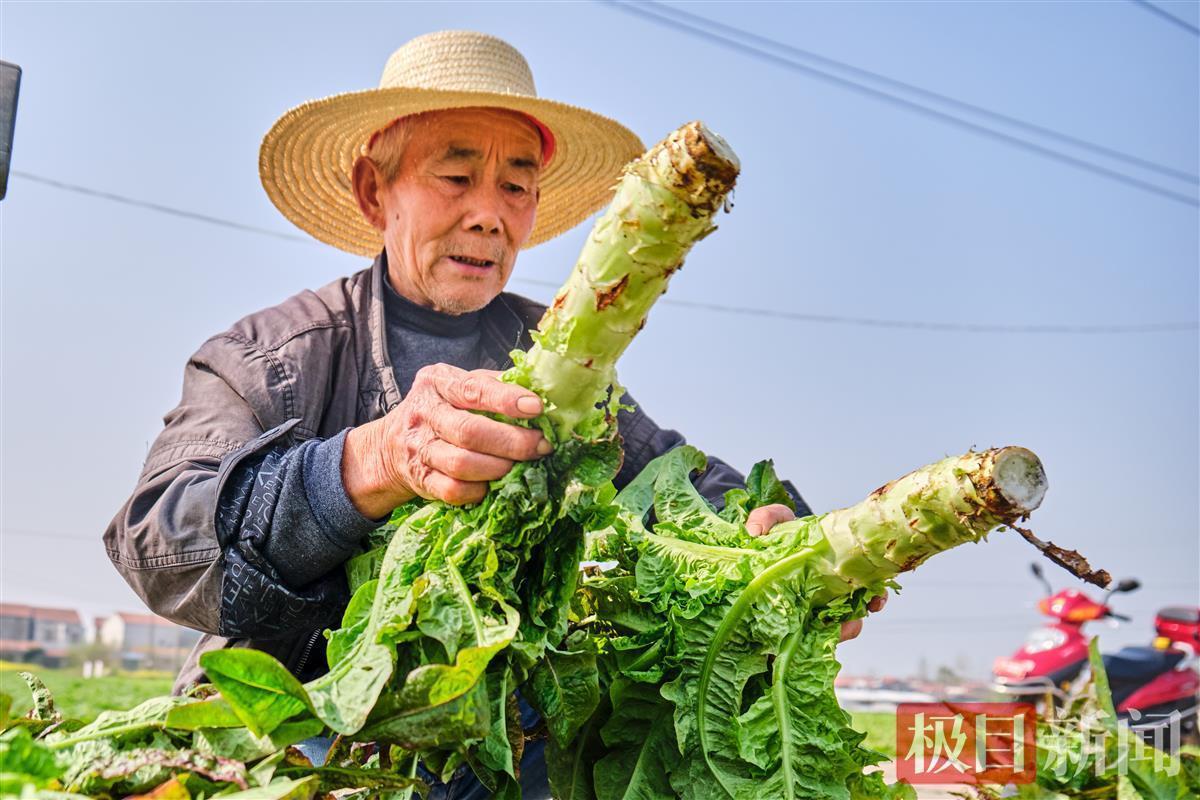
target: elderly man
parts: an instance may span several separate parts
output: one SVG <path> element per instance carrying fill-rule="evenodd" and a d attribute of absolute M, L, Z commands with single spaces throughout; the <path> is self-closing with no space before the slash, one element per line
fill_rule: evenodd
<path fill-rule="evenodd" d="M 515 347 L 526 347 L 543 307 L 505 291 L 519 250 L 565 231 L 603 205 L 621 166 L 643 149 L 636 137 L 616 122 L 577 108 L 537 98 L 525 59 L 505 42 L 479 34 L 447 31 L 414 39 L 391 56 L 379 89 L 327 98 L 290 111 L 267 133 L 259 160 L 264 187 L 285 216 L 322 241 L 376 260 L 368 269 L 251 315 L 206 342 L 187 364 L 182 397 L 150 451 L 136 488 L 106 532 L 106 547 L 117 568 L 153 611 L 206 633 L 179 677 L 177 690 L 201 679 L 197 656 L 212 647 L 250 646 L 272 653 L 304 681 L 325 672 L 322 630 L 337 625 L 348 599 L 342 564 L 396 506 L 418 495 L 457 504 L 476 502 L 516 461 L 539 458 L 551 449 L 540 432 L 495 421 L 477 411 L 530 419 L 542 411 L 537 394 L 495 380 Z M 685 441 L 637 409 L 619 417 L 627 455 L 617 485 L 628 482 L 650 459 Z M 715 458 L 696 485 L 714 502 L 742 476 Z M 792 515 L 782 505 L 756 510 L 748 524 L 761 531 Z M 527 767 L 528 781 L 544 781 L 544 768 Z"/>

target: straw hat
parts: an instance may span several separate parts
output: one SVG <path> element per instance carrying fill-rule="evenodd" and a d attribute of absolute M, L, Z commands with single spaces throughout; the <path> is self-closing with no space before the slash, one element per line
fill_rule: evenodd
<path fill-rule="evenodd" d="M 607 203 L 623 166 L 645 149 L 637 136 L 616 121 L 575 106 L 538 98 L 528 63 L 514 47 L 495 37 L 468 31 L 443 31 L 416 37 L 394 52 L 385 65 L 379 88 L 336 95 L 306 103 L 286 112 L 267 133 L 260 148 L 259 166 L 262 183 L 272 202 L 288 219 L 319 240 L 356 255 L 374 257 L 382 248 L 382 235 L 363 218 L 352 191 L 351 169 L 371 134 L 399 117 L 426 111 L 466 107 L 497 107 L 527 113 L 553 133 L 555 154 L 540 179 L 541 194 L 534 228 L 526 247 L 541 243 L 575 226 Z"/>

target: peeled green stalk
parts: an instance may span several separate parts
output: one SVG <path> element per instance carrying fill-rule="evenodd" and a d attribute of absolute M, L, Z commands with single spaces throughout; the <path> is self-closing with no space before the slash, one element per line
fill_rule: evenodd
<path fill-rule="evenodd" d="M 693 244 L 713 230 L 712 217 L 722 205 L 737 176 L 740 164 L 724 140 L 697 121 L 678 129 L 627 167 L 608 210 L 598 219 L 582 251 L 578 263 L 542 319 L 532 347 L 518 365 L 519 380 L 537 391 L 550 403 L 546 414 L 561 438 L 569 437 L 616 383 L 615 364 L 645 322 L 647 312 L 661 294 Z"/>
<path fill-rule="evenodd" d="M 827 590 L 811 598 L 817 605 L 862 586 L 876 586 L 912 569 L 931 556 L 960 544 L 978 541 L 994 528 L 1020 520 L 1039 506 L 1048 484 L 1038 456 L 1023 447 L 1004 447 L 947 458 L 914 471 L 875 490 L 867 499 L 853 506 L 822 515 L 817 523 L 820 536 L 829 545 L 829 552 L 823 554 L 821 571 Z M 768 539 L 788 539 L 811 524 L 798 520 L 775 527 Z"/>

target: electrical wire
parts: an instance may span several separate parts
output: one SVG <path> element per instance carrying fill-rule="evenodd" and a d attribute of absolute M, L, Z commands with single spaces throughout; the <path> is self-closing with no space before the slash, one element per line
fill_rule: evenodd
<path fill-rule="evenodd" d="M 314 241 L 307 237 L 254 226 L 160 204 L 136 199 L 117 194 L 59 181 L 19 170 L 12 170 L 10 174 L 29 180 L 56 188 L 148 210 L 234 229 L 291 241 L 308 243 Z"/>
<path fill-rule="evenodd" d="M 596 0 L 613 8 L 668 28 L 703 39 L 759 60 L 789 69 L 831 84 L 919 114 L 949 125 L 1013 146 L 1131 187 L 1194 207 L 1200 207 L 1200 199 L 1174 191 L 1126 174 L 916 102 L 877 88 L 801 63 L 795 58 L 738 41 L 730 36 L 681 19 L 677 11 L 663 6 L 635 5 L 614 0 Z M 755 35 L 729 26 L 721 26 L 746 37 Z M 1189 181 L 1196 177 L 1180 171 Z M 708 20 L 709 25 L 721 25 Z"/>
<path fill-rule="evenodd" d="M 946 95 L 869 70 L 747 31 L 677 8 L 670 8 L 671 12 L 690 21 L 769 47 L 777 48 L 799 58 L 803 58 L 837 69 L 968 112 L 972 113 L 1120 161 L 1200 186 L 1200 176 L 1134 155 L 1094 142 Z M 667 10 L 662 3 L 647 3 L 656 10 Z"/>
<path fill-rule="evenodd" d="M 1131 0 L 1134 4 L 1176 26 L 1185 30 L 1196 36 L 1200 37 L 1200 29 L 1166 11 L 1163 9 L 1145 0 Z"/>
<path fill-rule="evenodd" d="M 787 311 L 686 300 L 669 297 L 658 301 L 663 304 L 696 310 L 744 316 L 823 324 L 835 324 L 860 327 L 941 332 L 973 333 L 1097 335 L 1169 333 L 1200 330 L 1200 321 L 1129 324 L 1060 325 L 1050 324 L 1031 325 L 939 322 L 914 320 L 900 320 Z M 319 244 L 315 239 L 271 230 L 195 212 L 66 183 L 23 171 L 12 171 L 13 175 L 62 190 L 241 231 L 308 244 Z M 557 289 L 562 284 L 548 280 L 513 276 L 512 281 Z"/>

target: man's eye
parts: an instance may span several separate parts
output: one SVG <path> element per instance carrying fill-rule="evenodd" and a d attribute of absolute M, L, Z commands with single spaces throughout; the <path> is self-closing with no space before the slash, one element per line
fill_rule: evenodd
<path fill-rule="evenodd" d="M 517 184 L 508 183 L 504 185 L 505 190 L 516 195 L 524 194 L 526 191 L 525 187 Z"/>
<path fill-rule="evenodd" d="M 460 175 L 448 175 L 442 176 L 444 181 L 445 180 L 456 185 L 468 185 L 470 180 L 468 176 Z"/>

